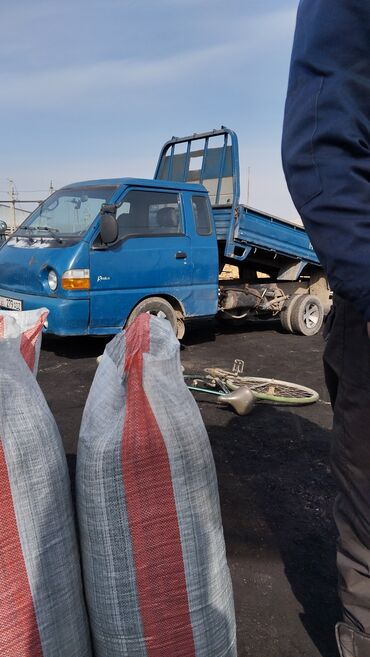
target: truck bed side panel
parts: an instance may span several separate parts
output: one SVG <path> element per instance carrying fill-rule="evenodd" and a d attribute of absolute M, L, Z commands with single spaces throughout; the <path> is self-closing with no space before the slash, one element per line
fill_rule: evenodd
<path fill-rule="evenodd" d="M 314 251 L 307 234 L 303 228 L 252 210 L 244 206 L 240 206 L 239 216 L 236 222 L 234 238 L 237 241 L 270 250 L 280 254 L 297 258 L 313 263 L 318 263 L 319 261 Z"/>
<path fill-rule="evenodd" d="M 226 245 L 227 256 L 232 258 L 233 246 L 248 247 L 256 248 L 276 253 L 291 258 L 303 260 L 310 263 L 319 264 L 317 256 L 303 227 L 285 221 L 245 206 L 239 205 L 236 209 L 237 219 L 232 218 L 232 208 L 214 208 L 213 213 L 218 239 L 228 241 L 228 233 L 231 220 L 234 225 L 231 245 Z"/>

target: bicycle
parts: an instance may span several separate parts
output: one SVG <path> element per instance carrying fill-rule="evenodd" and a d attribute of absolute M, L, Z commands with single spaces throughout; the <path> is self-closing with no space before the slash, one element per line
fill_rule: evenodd
<path fill-rule="evenodd" d="M 186 386 L 191 390 L 216 395 L 218 402 L 230 404 L 240 415 L 249 413 L 255 402 L 268 402 L 273 404 L 296 405 L 305 405 L 315 403 L 319 398 L 319 394 L 314 390 L 303 385 L 271 378 L 243 376 L 244 362 L 237 359 L 234 363 L 232 372 L 219 368 L 206 368 L 203 374 L 185 374 L 185 382 L 190 381 Z"/>

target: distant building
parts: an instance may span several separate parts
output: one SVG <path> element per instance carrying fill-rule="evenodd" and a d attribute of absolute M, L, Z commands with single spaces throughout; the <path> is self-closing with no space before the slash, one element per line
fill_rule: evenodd
<path fill-rule="evenodd" d="M 12 230 L 19 225 L 29 216 L 30 212 L 26 210 L 22 209 L 16 207 L 14 213 L 13 207 L 5 204 L 0 204 L 0 221 L 5 221 L 9 229 Z M 14 226 L 14 217 L 15 221 L 16 226 Z"/>

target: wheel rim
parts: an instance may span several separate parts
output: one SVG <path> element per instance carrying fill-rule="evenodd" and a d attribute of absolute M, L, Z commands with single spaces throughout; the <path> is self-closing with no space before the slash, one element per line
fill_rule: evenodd
<path fill-rule="evenodd" d="M 303 321 L 305 325 L 308 329 L 312 329 L 316 327 L 319 321 L 320 317 L 320 311 L 318 307 L 315 303 L 310 303 L 306 305 L 303 314 Z"/>

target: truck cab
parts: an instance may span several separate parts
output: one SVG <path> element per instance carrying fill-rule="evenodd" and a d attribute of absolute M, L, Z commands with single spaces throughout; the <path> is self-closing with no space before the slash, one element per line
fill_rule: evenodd
<path fill-rule="evenodd" d="M 82 182 L 66 186 L 47 198 L 27 219 L 0 249 L 0 307 L 15 310 L 28 310 L 44 306 L 49 309 L 47 331 L 56 335 L 113 334 L 118 332 L 139 313 L 146 310 L 167 317 L 180 338 L 184 331 L 184 320 L 188 318 L 213 316 L 217 312 L 218 282 L 217 241 L 208 194 L 202 185 L 165 181 L 123 178 Z M 105 243 L 101 238 L 101 222 L 100 209 L 103 203 L 114 207 L 117 235 L 112 243 Z"/>

